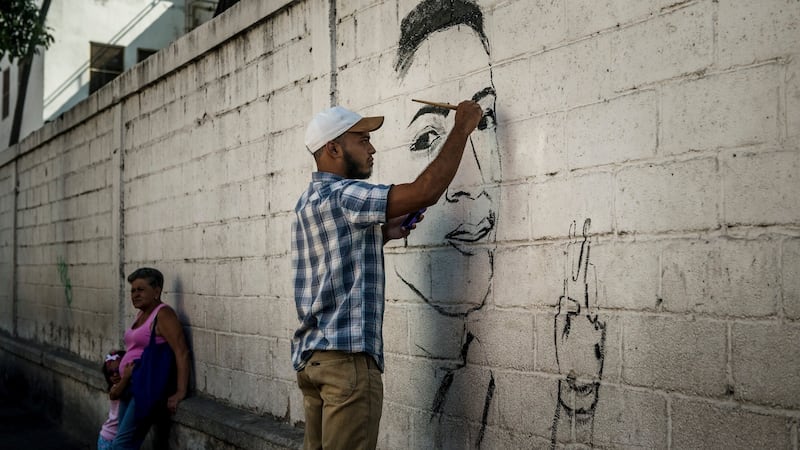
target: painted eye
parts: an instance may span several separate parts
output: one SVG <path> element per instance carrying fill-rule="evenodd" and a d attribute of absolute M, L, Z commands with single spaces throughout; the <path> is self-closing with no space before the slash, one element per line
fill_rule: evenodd
<path fill-rule="evenodd" d="M 479 123 L 477 127 L 478 130 L 493 129 L 496 123 L 495 112 L 491 109 L 487 109 L 484 114 Z"/>
<path fill-rule="evenodd" d="M 439 131 L 430 127 L 426 127 L 416 136 L 413 142 L 410 147 L 410 151 L 425 151 L 430 150 L 433 146 L 441 137 Z"/>

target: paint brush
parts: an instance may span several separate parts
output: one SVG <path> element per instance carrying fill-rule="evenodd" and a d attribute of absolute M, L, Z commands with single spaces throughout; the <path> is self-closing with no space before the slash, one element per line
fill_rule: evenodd
<path fill-rule="evenodd" d="M 457 106 L 452 104 L 436 102 L 429 101 L 417 99 L 412 99 L 412 101 L 429 105 L 442 108 L 453 110 L 457 110 Z"/>

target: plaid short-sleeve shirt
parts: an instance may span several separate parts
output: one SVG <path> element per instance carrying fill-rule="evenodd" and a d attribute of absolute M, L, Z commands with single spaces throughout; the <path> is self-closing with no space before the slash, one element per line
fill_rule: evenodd
<path fill-rule="evenodd" d="M 383 261 L 383 241 L 381 225 L 386 219 L 387 199 L 390 185 L 375 185 L 325 172 L 314 172 L 308 189 L 297 202 L 293 227 L 292 255 L 295 301 L 300 324 L 292 339 L 292 359 L 295 370 L 302 370 L 314 350 L 337 350 L 347 352 L 365 352 L 373 356 L 382 372 L 384 366 L 382 332 L 385 281 Z"/>

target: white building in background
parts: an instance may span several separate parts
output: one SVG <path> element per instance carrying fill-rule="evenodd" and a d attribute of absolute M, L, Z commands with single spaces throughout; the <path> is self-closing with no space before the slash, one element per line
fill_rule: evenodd
<path fill-rule="evenodd" d="M 55 39 L 49 48 L 34 57 L 26 90 L 19 140 L 69 109 L 121 73 L 199 25 L 213 17 L 218 0 L 51 0 L 45 21 Z M 12 65 L 6 56 L 0 62 L 0 149 L 8 147 L 13 123 L 21 74 L 16 62 Z M 44 0 L 37 0 L 37 5 L 42 5 Z"/>

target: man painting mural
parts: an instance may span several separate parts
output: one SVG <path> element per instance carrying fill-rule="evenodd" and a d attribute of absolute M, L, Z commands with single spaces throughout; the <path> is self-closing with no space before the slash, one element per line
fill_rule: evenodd
<path fill-rule="evenodd" d="M 339 106 L 328 109 L 316 115 L 306 129 L 305 144 L 314 157 L 318 171 L 312 174 L 312 182 L 297 202 L 293 224 L 292 257 L 294 273 L 295 297 L 299 326 L 292 339 L 292 358 L 299 386 L 303 394 L 306 425 L 304 444 L 305 449 L 372 449 L 376 446 L 383 399 L 382 373 L 384 369 L 383 338 L 384 285 L 383 246 L 387 241 L 408 236 L 410 230 L 402 228 L 402 221 L 407 215 L 437 202 L 455 176 L 468 139 L 483 117 L 481 106 L 472 100 L 459 103 L 455 115 L 455 122 L 438 155 L 413 182 L 394 185 L 376 185 L 361 181 L 371 175 L 375 151 L 369 134 L 382 126 L 383 117 L 363 117 Z"/>
<path fill-rule="evenodd" d="M 396 274 L 403 283 L 440 316 L 436 323 L 442 323 L 430 338 L 423 337 L 416 345 L 428 354 L 445 360 L 439 368 L 439 384 L 431 407 L 433 419 L 464 417 L 478 427 L 473 435 L 449 436 L 449 440 L 470 439 L 470 446 L 479 447 L 484 435 L 495 385 L 493 372 L 467 363 L 469 356 L 481 345 L 477 322 L 490 294 L 494 260 L 497 199 L 495 187 L 500 178 L 500 162 L 497 143 L 495 105 L 496 95 L 492 78 L 488 40 L 483 29 L 483 15 L 475 2 L 464 0 L 441 1 L 425 0 L 418 4 L 402 21 L 395 68 L 401 88 L 418 96 L 420 92 L 442 99 L 470 97 L 480 104 L 483 114 L 478 128 L 469 138 L 466 155 L 456 178 L 447 191 L 442 204 L 428 210 L 424 229 L 431 232 L 418 234 L 410 241 L 418 245 L 434 245 L 440 247 L 431 252 L 430 278 L 418 277 L 421 271 L 401 261 L 396 264 Z M 409 120 L 408 149 L 412 160 L 424 161 L 440 152 L 450 116 L 448 109 L 421 105 Z M 443 446 L 444 431 L 436 429 L 436 445 Z M 443 343 L 460 342 L 459 349 Z M 429 86 L 436 83 L 436 90 L 431 95 Z M 421 329 L 418 337 L 432 332 Z M 463 78 L 462 73 L 474 74 Z"/>

